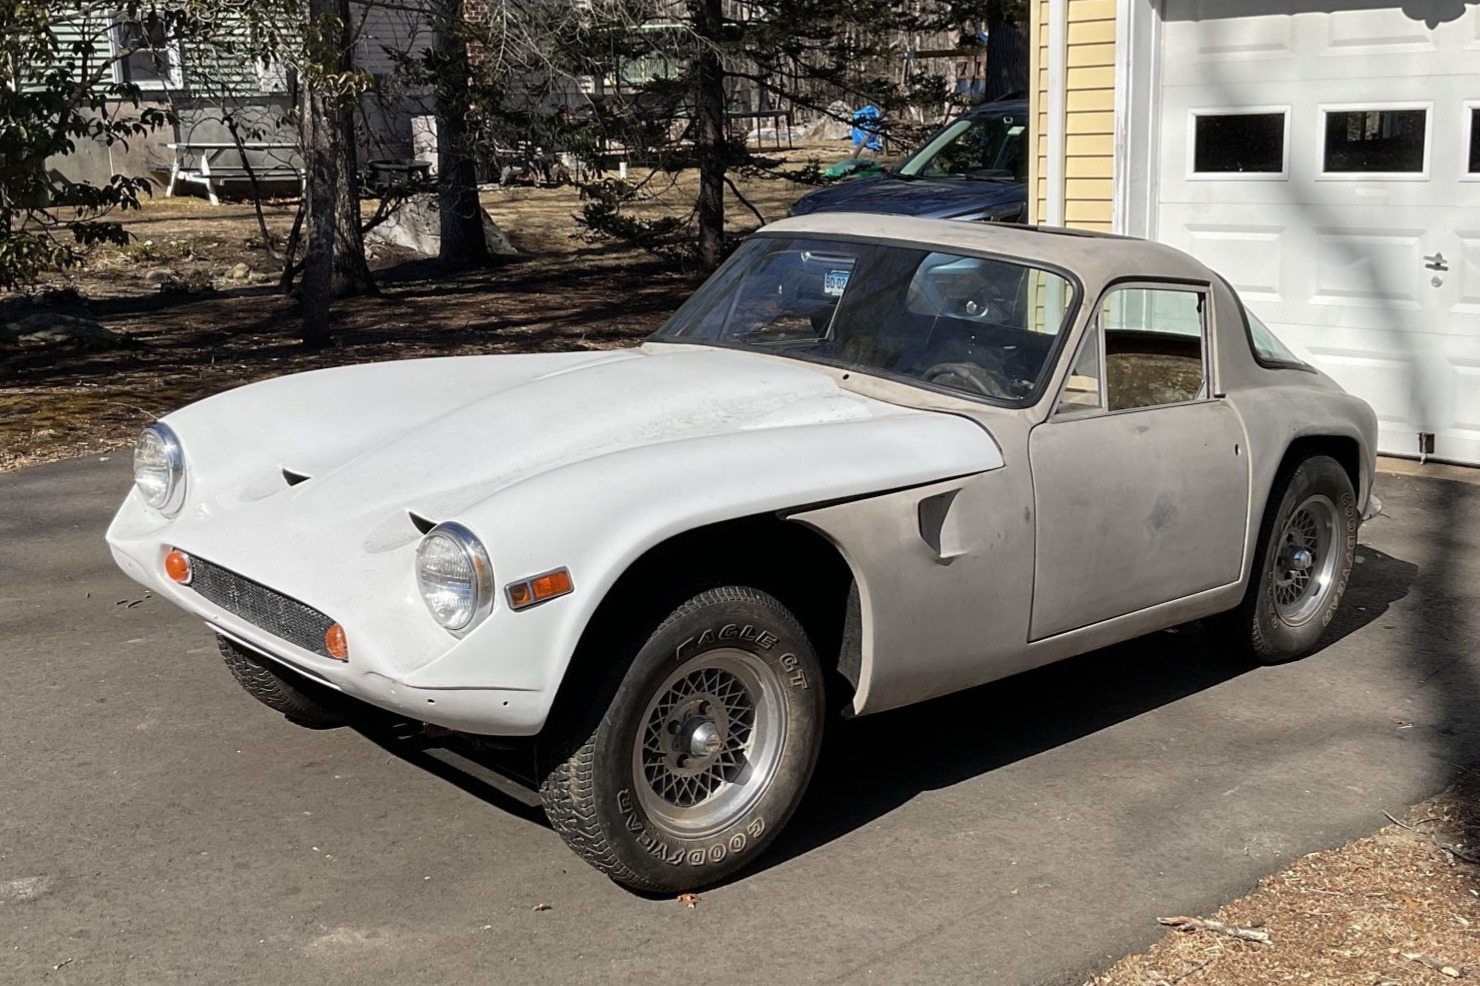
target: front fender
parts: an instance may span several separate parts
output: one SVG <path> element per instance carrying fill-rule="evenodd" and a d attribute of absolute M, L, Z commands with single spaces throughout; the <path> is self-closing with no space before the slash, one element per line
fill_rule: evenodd
<path fill-rule="evenodd" d="M 725 520 L 842 500 L 1000 468 L 1004 460 L 989 434 L 969 419 L 949 413 L 920 411 L 868 419 L 741 432 L 638 447 L 575 462 L 521 481 L 466 510 L 458 518 L 486 540 L 501 591 L 510 582 L 565 566 L 572 572 L 574 593 L 517 613 L 502 604 L 450 653 L 410 674 L 405 683 L 420 688 L 510 687 L 540 691 L 551 702 L 589 621 L 620 576 L 648 550 L 676 535 Z"/>

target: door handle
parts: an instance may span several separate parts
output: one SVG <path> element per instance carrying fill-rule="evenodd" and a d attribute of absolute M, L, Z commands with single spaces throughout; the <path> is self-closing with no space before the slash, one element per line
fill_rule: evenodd
<path fill-rule="evenodd" d="M 1431 256 L 1424 257 L 1426 269 L 1442 272 L 1447 272 L 1449 268 L 1448 264 L 1441 251 Z"/>

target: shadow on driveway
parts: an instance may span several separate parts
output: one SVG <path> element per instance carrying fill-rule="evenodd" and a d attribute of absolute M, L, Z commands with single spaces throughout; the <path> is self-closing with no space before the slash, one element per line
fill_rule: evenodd
<path fill-rule="evenodd" d="M 1129 641 L 981 687 L 887 713 L 829 724 L 828 741 L 804 802 L 773 846 L 731 881 L 758 873 L 832 842 L 886 814 L 924 792 L 944 788 L 1054 749 L 1236 678 L 1251 669 L 1224 656 L 1199 623 Z M 529 751 L 481 748 L 458 736 L 428 737 L 417 724 L 375 717 L 371 709 L 357 730 L 388 752 L 452 784 L 492 806 L 544 826 Z M 1344 604 L 1321 643 L 1322 650 L 1383 616 L 1391 604 L 1407 595 L 1419 571 L 1416 566 L 1362 544 Z"/>

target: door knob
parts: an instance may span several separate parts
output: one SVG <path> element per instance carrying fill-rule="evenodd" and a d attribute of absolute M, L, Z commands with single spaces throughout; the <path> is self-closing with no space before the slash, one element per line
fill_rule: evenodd
<path fill-rule="evenodd" d="M 1433 255 L 1424 257 L 1426 268 L 1432 270 L 1443 272 L 1448 271 L 1448 263 L 1441 252 L 1437 252 Z"/>

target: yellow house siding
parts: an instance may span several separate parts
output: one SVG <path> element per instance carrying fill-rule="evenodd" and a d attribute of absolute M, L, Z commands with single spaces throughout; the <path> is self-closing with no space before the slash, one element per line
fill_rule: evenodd
<path fill-rule="evenodd" d="M 1032 61 L 1030 72 L 1033 83 L 1032 103 L 1035 126 L 1034 137 L 1034 154 L 1030 161 L 1028 198 L 1029 202 L 1029 223 L 1042 223 L 1047 212 L 1048 188 L 1047 170 L 1049 117 L 1048 110 L 1048 0 L 1035 0 L 1030 18 L 1030 53 Z"/>
<path fill-rule="evenodd" d="M 1067 225 L 1108 231 L 1112 220 L 1116 34 L 1116 0 L 1067 0 L 1064 106 L 1064 218 Z M 1036 60 L 1033 69 L 1038 130 L 1030 196 L 1030 220 L 1043 222 L 1048 212 L 1048 95 L 1048 0 L 1037 0 L 1034 6 L 1031 49 Z"/>

